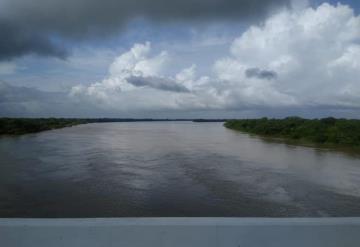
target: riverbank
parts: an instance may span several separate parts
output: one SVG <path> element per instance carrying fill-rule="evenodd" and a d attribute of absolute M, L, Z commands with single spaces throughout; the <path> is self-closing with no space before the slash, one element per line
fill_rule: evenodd
<path fill-rule="evenodd" d="M 42 131 L 62 128 L 66 127 L 70 127 L 76 125 L 88 123 L 87 119 L 75 119 L 53 118 L 0 118 L 0 135 L 19 135 L 23 134 L 40 132 Z"/>
<path fill-rule="evenodd" d="M 75 125 L 90 123 L 100 123 L 123 122 L 181 122 L 185 121 L 200 122 L 225 122 L 225 119 L 163 119 L 141 118 L 0 118 L 0 135 L 20 135 L 30 133 L 34 133 L 48 130 L 74 126 Z"/>
<path fill-rule="evenodd" d="M 270 119 L 266 118 L 256 119 L 232 120 L 226 121 L 224 125 L 227 128 L 258 135 L 265 137 L 280 138 L 287 140 L 296 141 L 300 143 L 318 144 L 325 145 L 334 145 L 360 148 L 360 120 L 327 118 L 319 119 L 305 119 L 297 117 L 290 117 L 283 119 Z"/>

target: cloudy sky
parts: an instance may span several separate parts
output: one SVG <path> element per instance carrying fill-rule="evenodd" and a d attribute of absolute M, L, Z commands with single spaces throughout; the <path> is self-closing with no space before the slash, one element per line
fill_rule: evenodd
<path fill-rule="evenodd" d="M 202 117 L 206 118 L 241 117 L 282 117 L 292 115 L 312 117 L 334 116 L 360 118 L 360 1 L 354 0 L 327 1 L 315 0 L 126 0 L 0 0 L 0 116 L 49 117 L 124 117 L 183 118 Z"/>

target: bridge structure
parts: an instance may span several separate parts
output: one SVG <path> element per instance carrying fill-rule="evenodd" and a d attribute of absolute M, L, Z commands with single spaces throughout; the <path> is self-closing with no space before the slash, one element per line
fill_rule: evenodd
<path fill-rule="evenodd" d="M 0 247 L 7 247 L 76 247 L 96 247 L 100 246 L 137 247 L 248 247 L 360 247 L 360 218 L 221 218 L 104 218 L 82 219 L 12 219 L 2 218 L 0 222 Z"/>

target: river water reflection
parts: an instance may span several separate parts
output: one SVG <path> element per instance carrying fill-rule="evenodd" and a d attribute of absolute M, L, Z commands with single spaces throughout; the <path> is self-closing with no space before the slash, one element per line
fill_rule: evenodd
<path fill-rule="evenodd" d="M 224 128 L 221 123 L 163 122 L 137 122 L 133 123 L 108 123 L 90 124 L 16 137 L 0 137 L 0 217 L 120 217 L 143 216 L 253 216 L 255 217 L 360 216 L 360 157 L 333 150 L 298 146 L 266 141 L 262 139 Z"/>

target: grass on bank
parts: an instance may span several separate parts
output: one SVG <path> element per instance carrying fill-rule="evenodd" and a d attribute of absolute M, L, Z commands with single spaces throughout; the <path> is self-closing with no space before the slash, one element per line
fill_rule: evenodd
<path fill-rule="evenodd" d="M 290 117 L 283 119 L 271 119 L 265 118 L 257 119 L 229 120 L 225 122 L 224 126 L 228 128 L 262 136 L 271 137 L 282 138 L 320 144 L 336 144 L 345 146 L 360 147 L 360 120 L 342 119 L 337 119 L 332 117 L 320 119 L 305 119 L 298 117 Z"/>

